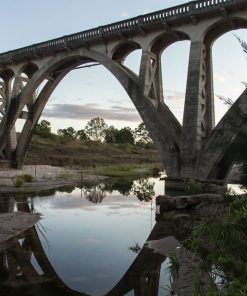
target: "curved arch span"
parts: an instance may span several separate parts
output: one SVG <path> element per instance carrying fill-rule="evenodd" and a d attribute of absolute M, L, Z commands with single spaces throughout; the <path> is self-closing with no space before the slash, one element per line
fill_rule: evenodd
<path fill-rule="evenodd" d="M 224 21 L 220 21 L 210 26 L 205 34 L 204 40 L 206 45 L 212 46 L 215 41 L 223 35 L 233 30 L 242 29 L 247 29 L 247 18 L 233 18 Z"/>
<path fill-rule="evenodd" d="M 14 78 L 14 72 L 10 69 L 2 69 L 4 70 L 0 71 L 0 78 L 4 80 L 2 81 L 9 81 Z"/>
<path fill-rule="evenodd" d="M 29 79 L 33 76 L 34 73 L 39 70 L 39 67 L 34 63 L 28 63 L 24 64 L 19 70 L 19 73 L 17 74 L 21 75 L 22 73 L 26 74 Z"/>
<path fill-rule="evenodd" d="M 5 132 L 0 135 L 0 150 L 3 150 L 4 146 L 3 143 L 6 143 L 6 135 L 11 129 L 26 104 L 30 103 L 30 98 L 43 81 L 48 78 L 48 81 L 40 93 L 38 97 L 32 104 L 32 114 L 27 119 L 20 135 L 14 157 L 17 167 L 21 167 L 22 163 L 33 133 L 34 129 L 45 106 L 51 94 L 58 84 L 69 71 L 74 68 L 83 63 L 95 61 L 106 67 L 119 81 L 131 99 L 143 120 L 151 135 L 160 153 L 163 163 L 168 163 L 167 167 L 167 171 L 177 171 L 178 161 L 178 149 L 174 148 L 179 146 L 180 125 L 177 123 L 169 109 L 164 107 L 162 110 L 157 110 L 148 97 L 141 93 L 137 75 L 126 70 L 117 63 L 111 60 L 106 56 L 94 51 L 86 49 L 81 49 L 74 52 L 64 53 L 48 61 L 43 67 L 36 71 L 18 96 L 12 98 L 11 103 L 8 109 L 8 115 L 1 124 L 1 131 Z"/>
<path fill-rule="evenodd" d="M 174 43 L 179 41 L 190 40 L 190 37 L 186 34 L 184 32 L 176 31 L 169 31 L 171 32 L 167 32 L 155 37 L 154 41 L 153 39 L 149 46 L 149 50 L 153 53 L 157 55 L 161 55 L 166 48 Z"/>
<path fill-rule="evenodd" d="M 110 54 L 111 59 L 117 62 L 122 63 L 125 58 L 132 52 L 138 49 L 141 49 L 141 47 L 138 43 L 131 41 L 125 41 L 127 42 L 122 42 L 115 47 L 112 51 L 111 56 Z"/>

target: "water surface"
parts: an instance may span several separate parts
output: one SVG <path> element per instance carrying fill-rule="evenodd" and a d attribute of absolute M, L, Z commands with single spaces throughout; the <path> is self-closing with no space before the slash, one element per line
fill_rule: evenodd
<path fill-rule="evenodd" d="M 67 295 L 75 295 L 77 290 L 81 296 L 83 292 L 89 295 L 134 295 L 134 291 L 140 288 L 152 273 L 154 280 L 149 289 L 154 290 L 154 295 L 166 295 L 162 287 L 168 284 L 167 259 L 142 248 L 153 229 L 155 224 L 155 196 L 164 192 L 164 183 L 157 178 L 150 178 L 126 182 L 101 183 L 96 186 L 84 186 L 80 188 L 68 188 L 63 192 L 57 191 L 52 195 L 10 199 L 9 203 L 14 205 L 8 209 L 38 212 L 42 214 L 42 219 L 35 228 L 29 229 L 17 238 L 11 240 L 1 246 L 1 253 L 3 260 L 1 283 L 3 293 L 15 295 L 20 295 L 20 291 L 27 295 L 55 295 L 55 290 L 60 296 L 63 292 Z M 29 259 L 25 262 L 21 262 L 24 257 Z M 12 269 L 9 262 L 14 261 Z M 130 273 L 134 271 L 137 278 Z"/>

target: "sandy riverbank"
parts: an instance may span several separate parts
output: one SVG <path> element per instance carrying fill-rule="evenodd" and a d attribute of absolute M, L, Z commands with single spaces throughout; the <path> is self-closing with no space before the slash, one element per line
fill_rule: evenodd
<path fill-rule="evenodd" d="M 46 165 L 30 165 L 22 167 L 24 168 L 20 170 L 14 169 L 6 169 L 0 171 L 0 192 L 12 192 L 25 191 L 40 190 L 45 189 L 54 188 L 66 185 L 75 185 L 81 182 L 81 178 L 85 182 L 95 182 L 100 179 L 105 179 L 101 176 L 91 175 L 84 173 L 82 174 L 80 170 L 78 170 L 62 167 L 57 167 Z M 25 174 L 33 175 L 33 182 L 29 183 L 25 183 L 23 186 L 19 187 L 15 186 L 16 178 L 20 176 Z"/>

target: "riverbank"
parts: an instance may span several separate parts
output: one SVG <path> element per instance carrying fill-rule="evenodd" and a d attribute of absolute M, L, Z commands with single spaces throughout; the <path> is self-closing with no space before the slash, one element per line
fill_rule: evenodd
<path fill-rule="evenodd" d="M 115 165 L 132 163 L 133 164 L 156 163 L 160 161 L 157 151 L 154 149 L 145 149 L 141 147 L 125 144 L 112 144 L 90 141 L 83 141 L 76 140 L 65 142 L 60 142 L 56 139 L 44 138 L 34 135 L 26 156 L 24 163 L 26 165 L 38 164 L 41 165 L 48 165 L 61 167 L 80 168 L 85 168 L 103 165 Z"/>
<path fill-rule="evenodd" d="M 120 179 L 137 178 L 150 175 L 162 169 L 159 163 L 153 164 L 133 164 L 111 165 L 104 166 L 104 165 L 97 166 L 81 169 L 77 169 L 66 167 L 56 167 L 48 165 L 25 165 L 21 170 L 13 169 L 0 170 L 0 193 L 28 192 L 35 192 L 54 189 L 66 186 L 79 186 L 83 184 L 96 184 L 107 178 L 122 178 Z"/>

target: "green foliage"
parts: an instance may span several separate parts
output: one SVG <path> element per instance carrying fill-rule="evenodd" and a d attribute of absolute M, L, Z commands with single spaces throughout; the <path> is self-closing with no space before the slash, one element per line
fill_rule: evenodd
<path fill-rule="evenodd" d="M 116 136 L 118 132 L 118 129 L 114 128 L 116 127 L 111 126 L 109 127 L 105 130 L 105 142 L 108 143 L 116 143 Z"/>
<path fill-rule="evenodd" d="M 225 211 L 219 215 L 210 217 L 202 221 L 195 229 L 191 239 L 186 242 L 187 246 L 193 251 L 203 258 L 203 270 L 211 275 L 214 285 L 213 285 L 209 295 L 246 295 L 247 289 L 246 278 L 247 280 L 247 271 L 246 267 L 247 261 L 247 196 L 243 197 L 237 197 L 229 204 L 229 211 Z M 206 295 L 204 294 L 196 293 L 199 295 Z"/>
<path fill-rule="evenodd" d="M 153 142 L 147 129 L 146 128 L 145 124 L 142 121 L 142 123 L 138 125 L 138 126 L 134 131 L 134 137 L 136 145 L 140 146 L 144 148 L 153 148 Z"/>
<path fill-rule="evenodd" d="M 202 187 L 201 183 L 196 181 L 193 179 L 189 178 L 187 182 L 186 181 L 186 185 L 185 190 L 186 194 L 192 195 L 194 194 L 198 194 L 202 193 Z"/>
<path fill-rule="evenodd" d="M 177 255 L 174 250 L 173 250 L 169 252 L 168 256 L 170 265 L 168 267 L 169 270 L 171 275 L 174 279 L 177 278 L 178 278 L 179 271 L 180 265 Z"/>
<path fill-rule="evenodd" d="M 51 137 L 52 133 L 51 132 L 51 125 L 49 121 L 45 120 L 41 120 L 41 122 L 37 124 L 35 129 L 34 132 L 36 134 L 40 136 L 41 137 L 47 138 Z"/>
<path fill-rule="evenodd" d="M 134 137 L 132 132 L 130 128 L 128 127 L 127 127 L 120 129 L 116 134 L 116 143 L 121 144 L 128 144 L 133 145 L 134 143 Z"/>
<path fill-rule="evenodd" d="M 105 130 L 107 129 L 107 125 L 104 120 L 104 119 L 97 117 L 98 118 L 94 118 L 89 121 L 88 122 L 85 128 L 86 130 L 86 134 L 92 141 L 96 141 L 100 142 L 104 140 L 105 136 Z"/>
<path fill-rule="evenodd" d="M 134 143 L 134 138 L 132 130 L 128 127 L 123 128 L 119 130 L 115 128 L 112 126 L 111 126 L 105 130 L 105 142 L 108 143 L 124 144 L 128 144 L 133 145 Z"/>
<path fill-rule="evenodd" d="M 73 127 L 69 127 L 65 129 L 59 129 L 57 132 L 59 136 L 68 140 L 75 140 L 76 138 L 76 131 Z"/>
<path fill-rule="evenodd" d="M 84 129 L 80 129 L 82 130 L 78 130 L 76 133 L 76 137 L 81 141 L 85 141 L 89 140 L 89 139 Z"/>
<path fill-rule="evenodd" d="M 124 180 L 120 179 L 113 182 L 109 182 L 105 183 L 105 189 L 110 193 L 115 190 L 119 191 L 122 195 L 129 196 L 132 189 L 133 184 L 133 180 Z"/>
<path fill-rule="evenodd" d="M 32 175 L 28 174 L 24 174 L 20 176 L 23 178 L 24 182 L 30 183 L 34 181 L 34 177 Z"/>
<path fill-rule="evenodd" d="M 24 175 L 20 175 L 16 177 L 14 184 L 16 187 L 20 187 L 26 183 L 30 183 L 34 181 L 34 179 L 32 175 L 28 174 L 22 174 Z"/>
<path fill-rule="evenodd" d="M 173 250 L 168 253 L 169 264 L 170 263 L 167 269 L 169 273 L 169 285 L 168 283 L 165 287 L 161 287 L 166 291 L 166 295 L 180 295 L 178 294 L 177 293 L 176 288 L 174 284 L 174 279 L 177 279 L 179 274 L 180 265 L 176 252 Z"/>
<path fill-rule="evenodd" d="M 23 180 L 22 176 L 17 176 L 14 182 L 15 187 L 22 187 L 20 186 L 24 185 L 25 181 Z"/>

